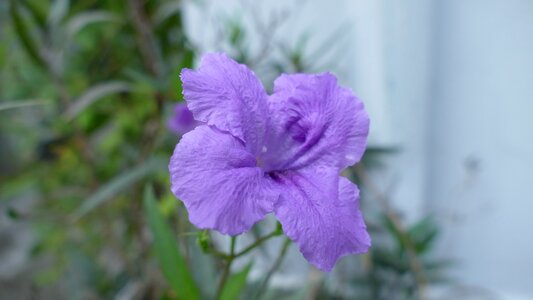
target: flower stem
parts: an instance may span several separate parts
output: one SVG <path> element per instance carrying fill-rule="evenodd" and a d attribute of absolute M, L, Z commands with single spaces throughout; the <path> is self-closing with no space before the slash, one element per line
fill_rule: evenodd
<path fill-rule="evenodd" d="M 230 254 L 225 257 L 226 261 L 225 265 L 217 290 L 216 294 L 215 299 L 220 299 L 226 282 L 229 277 L 231 265 L 232 265 L 233 261 L 236 257 L 235 252 L 235 247 L 237 236 L 231 236 Z"/>
<path fill-rule="evenodd" d="M 255 248 L 260 245 L 265 241 L 271 238 L 280 234 L 278 230 L 276 230 L 272 232 L 271 233 L 257 239 L 254 243 L 247 247 L 245 249 L 234 255 L 235 257 L 239 257 L 249 252 Z"/>
<path fill-rule="evenodd" d="M 236 240 L 237 236 L 231 236 L 230 254 L 225 254 L 218 251 L 211 251 L 211 253 L 224 259 L 225 259 L 225 264 L 220 280 L 215 297 L 217 300 L 221 298 L 224 287 L 229 277 L 230 273 L 231 265 L 235 259 L 246 254 L 260 245 L 267 240 L 273 237 L 281 234 L 281 228 L 278 224 L 278 227 L 272 232 L 264 236 L 257 239 L 254 243 L 247 247 L 243 250 L 235 254 L 235 250 Z M 282 251 L 286 253 L 286 249 Z M 289 246 L 288 245 L 283 247 L 285 248 Z"/>

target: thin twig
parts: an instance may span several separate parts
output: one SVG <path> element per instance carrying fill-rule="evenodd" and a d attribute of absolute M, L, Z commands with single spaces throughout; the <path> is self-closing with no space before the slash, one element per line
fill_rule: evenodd
<path fill-rule="evenodd" d="M 162 66 L 161 59 L 157 51 L 157 41 L 153 33 L 154 31 L 151 23 L 145 12 L 143 0 L 128 0 L 128 5 L 129 13 L 134 25 L 136 34 L 136 38 L 140 51 L 142 61 L 146 69 L 155 77 L 159 79 L 164 76 Z M 140 160 L 144 161 L 155 148 L 155 144 L 162 130 L 160 118 L 163 108 L 164 96 L 159 90 L 154 93 L 157 110 L 152 118 L 148 120 L 143 133 L 142 144 L 140 155 Z"/>
<path fill-rule="evenodd" d="M 277 13 L 273 12 L 272 11 L 267 22 L 261 17 L 261 6 L 257 5 L 252 5 L 252 2 L 244 0 L 240 0 L 241 4 L 251 15 L 255 31 L 260 38 L 260 44 L 258 53 L 250 62 L 250 67 L 260 64 L 268 55 L 271 51 L 274 41 L 273 41 L 277 31 L 289 18 L 290 12 L 286 10 L 283 10 Z"/>
<path fill-rule="evenodd" d="M 308 284 L 309 288 L 309 292 L 305 298 L 307 300 L 313 300 L 317 299 L 318 294 L 320 290 L 322 283 L 323 276 L 322 272 L 315 268 L 311 268 L 311 270 L 309 274 Z"/>
<path fill-rule="evenodd" d="M 236 254 L 235 253 L 235 257 L 239 257 L 247 253 L 255 248 L 261 244 L 265 241 L 275 236 L 279 235 L 279 231 L 277 229 L 269 234 L 266 235 L 256 240 L 254 243 L 247 247 L 243 250 Z"/>
<path fill-rule="evenodd" d="M 156 50 L 152 27 L 144 11 L 142 0 L 128 0 L 128 6 L 130 13 L 137 35 L 137 41 L 145 66 L 153 75 L 157 77 L 162 75 L 160 65 L 158 62 L 158 58 Z"/>

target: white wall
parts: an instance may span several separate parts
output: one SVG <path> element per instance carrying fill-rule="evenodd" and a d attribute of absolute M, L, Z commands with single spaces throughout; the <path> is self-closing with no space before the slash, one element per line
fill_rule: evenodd
<path fill-rule="evenodd" d="M 426 188 L 428 181 L 427 173 L 428 167 L 428 141 L 430 133 L 428 124 L 433 119 L 429 114 L 429 106 L 431 100 L 434 50 L 433 39 L 435 32 L 433 25 L 433 1 L 421 0 L 408 0 L 404 1 L 384 0 L 383 11 L 385 28 L 384 37 L 386 76 L 386 90 L 392 127 L 393 144 L 399 150 L 389 162 L 388 179 L 388 185 L 395 187 L 388 190 L 395 205 L 403 209 L 405 217 L 410 221 L 414 221 L 427 213 L 427 205 Z"/>
<path fill-rule="evenodd" d="M 533 296 L 533 216 L 533 197 L 531 190 L 533 177 L 533 1 L 525 0 L 472 0 L 466 1 L 454 0 L 450 1 L 439 1 L 435 8 L 437 31 L 435 36 L 433 86 L 430 102 L 430 136 L 427 198 L 431 203 L 434 212 L 440 215 L 447 230 L 441 252 L 457 258 L 461 265 L 454 274 L 467 283 L 484 286 L 494 290 Z"/>

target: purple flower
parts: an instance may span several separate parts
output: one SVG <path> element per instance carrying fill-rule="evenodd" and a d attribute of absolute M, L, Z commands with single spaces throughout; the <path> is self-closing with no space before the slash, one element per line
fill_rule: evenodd
<path fill-rule="evenodd" d="M 182 135 L 194 129 L 199 123 L 194 119 L 193 115 L 185 103 L 177 103 L 174 107 L 173 115 L 169 119 L 167 123 L 168 129 L 174 133 L 180 135 Z"/>
<path fill-rule="evenodd" d="M 327 73 L 313 75 L 305 74 L 281 75 L 274 83 L 274 92 L 270 97 L 252 71 L 222 54 L 208 54 L 203 57 L 200 68 L 196 71 L 184 69 L 181 74 L 184 96 L 195 118 L 205 124 L 184 135 L 176 147 L 169 166 L 172 192 L 186 205 L 191 223 L 202 229 L 215 229 L 225 234 L 236 235 L 247 231 L 267 214 L 273 212 L 280 222 L 286 235 L 296 243 L 306 259 L 321 270 L 330 271 L 340 257 L 352 253 L 365 253 L 370 246 L 370 239 L 359 206 L 359 189 L 340 174 L 343 169 L 359 161 L 365 149 L 369 125 L 369 120 L 362 103 L 350 90 L 340 87 L 334 75 Z"/>

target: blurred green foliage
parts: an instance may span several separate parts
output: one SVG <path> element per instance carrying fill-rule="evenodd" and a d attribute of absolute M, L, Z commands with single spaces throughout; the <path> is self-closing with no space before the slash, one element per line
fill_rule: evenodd
<path fill-rule="evenodd" d="M 181 99 L 181 85 L 177 72 L 184 67 L 192 67 L 199 54 L 184 32 L 182 1 L 142 0 L 12 0 L 0 2 L 0 199 L 5 215 L 13 222 L 30 222 L 35 234 L 30 260 L 32 286 L 38 291 L 49 286 L 61 287 L 64 299 L 105 299 L 125 295 L 137 299 L 192 299 L 213 297 L 216 284 L 215 275 L 221 263 L 210 255 L 214 247 L 208 232 L 195 230 L 188 222 L 186 211 L 170 192 L 167 163 L 178 138 L 167 131 L 164 125 L 173 104 Z M 323 278 L 302 291 L 270 290 L 259 296 L 265 298 L 303 299 L 314 296 L 331 299 L 389 299 L 407 299 L 419 297 L 422 288 L 440 278 L 443 262 L 432 260 L 430 250 L 439 232 L 430 218 L 405 229 L 399 222 L 399 218 L 391 209 L 382 207 L 375 214 L 367 213 L 375 246 L 368 255 L 348 258 L 357 265 L 357 272 Z M 276 35 L 266 35 L 259 51 L 253 52 L 247 46 L 254 31 L 233 19 L 228 19 L 222 26 L 225 42 L 223 50 L 269 79 L 283 72 L 318 71 L 316 51 L 309 52 L 304 39 L 292 46 L 274 42 Z M 259 286 L 261 291 L 281 263 L 288 247 L 288 242 L 282 249 L 282 254 L 263 282 L 246 282 L 250 266 L 231 276 L 222 295 L 224 299 L 253 298 Z M 369 149 L 364 159 L 370 165 L 389 153 L 391 149 Z M 343 291 L 329 287 L 332 280 L 345 282 Z M 353 169 L 352 177 L 364 187 L 368 184 Z"/>
<path fill-rule="evenodd" d="M 144 292 L 154 296 L 168 294 L 155 275 L 148 255 L 153 251 L 145 231 L 147 221 L 142 206 L 142 188 L 147 181 L 153 182 L 159 199 L 171 199 L 157 204 L 167 209 L 168 220 L 181 228 L 188 227 L 180 216 L 177 203 L 169 193 L 166 163 L 178 138 L 165 131 L 164 120 L 169 106 L 181 97 L 178 73 L 182 67 L 191 67 L 196 54 L 184 34 L 181 7 L 177 1 L 66 1 L 23 0 L 0 3 L 2 52 L 0 99 L 2 107 L 0 120 L 2 145 L 1 198 L 5 200 L 29 197 L 34 198 L 34 207 L 25 218 L 31 219 L 37 233 L 37 240 L 32 252 L 35 260 L 45 262 L 34 274 L 37 285 L 65 281 L 70 271 L 85 272 L 80 283 L 83 288 L 64 297 L 86 297 L 107 298 L 118 294 L 129 282 L 141 281 Z M 89 262 L 90 270 L 74 265 L 80 259 Z M 6 203 L 11 215 L 16 215 L 12 203 Z"/>

